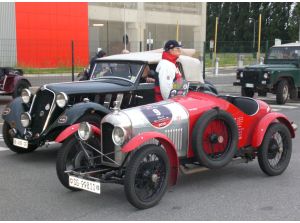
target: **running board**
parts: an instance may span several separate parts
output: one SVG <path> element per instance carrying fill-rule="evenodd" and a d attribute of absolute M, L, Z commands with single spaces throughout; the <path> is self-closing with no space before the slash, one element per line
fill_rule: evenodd
<path fill-rule="evenodd" d="M 181 165 L 180 166 L 180 170 L 183 174 L 188 175 L 201 172 L 204 172 L 211 169 L 208 168 L 203 166 L 198 166 L 194 165 L 194 167 L 188 167 Z M 227 164 L 231 164 L 248 163 L 249 161 L 250 160 L 240 158 L 236 158 L 234 159 L 230 162 Z"/>

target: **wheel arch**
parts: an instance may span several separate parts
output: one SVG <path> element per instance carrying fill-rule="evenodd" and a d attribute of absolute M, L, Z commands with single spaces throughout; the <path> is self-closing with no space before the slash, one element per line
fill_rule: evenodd
<path fill-rule="evenodd" d="M 179 165 L 179 161 L 177 153 L 174 145 L 168 137 L 161 133 L 155 132 L 144 132 L 132 138 L 121 150 L 124 153 L 128 153 L 137 150 L 135 149 L 151 139 L 155 139 L 159 141 L 162 144 L 166 151 L 169 158 L 170 164 L 170 180 L 169 178 L 170 185 L 175 185 L 177 181 Z"/>
<path fill-rule="evenodd" d="M 286 116 L 282 114 L 273 112 L 268 114 L 260 120 L 257 126 L 256 126 L 252 140 L 252 147 L 257 148 L 261 145 L 262 142 L 267 130 L 271 123 L 275 122 L 279 122 L 285 125 L 289 130 L 291 134 L 291 137 L 294 138 L 295 136 L 295 132 L 291 124 Z"/>

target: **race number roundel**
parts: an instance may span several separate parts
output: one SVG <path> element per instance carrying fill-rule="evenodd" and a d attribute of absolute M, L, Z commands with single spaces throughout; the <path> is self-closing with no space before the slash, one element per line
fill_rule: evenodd
<path fill-rule="evenodd" d="M 166 126 L 171 123 L 172 118 L 172 114 L 170 110 L 164 106 L 154 105 L 156 106 L 145 106 L 141 108 L 142 113 L 144 114 L 147 119 L 151 124 L 153 126 L 157 128 L 162 128 Z"/>

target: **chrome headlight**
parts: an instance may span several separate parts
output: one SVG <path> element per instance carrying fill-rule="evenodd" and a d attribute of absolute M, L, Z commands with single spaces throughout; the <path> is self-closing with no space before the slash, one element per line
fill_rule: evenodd
<path fill-rule="evenodd" d="M 243 78 L 243 72 L 240 72 L 240 78 Z"/>
<path fill-rule="evenodd" d="M 22 126 L 26 128 L 27 127 L 30 125 L 31 121 L 31 117 L 29 113 L 27 112 L 23 113 L 22 112 L 20 119 Z"/>
<path fill-rule="evenodd" d="M 67 105 L 68 101 L 68 96 L 63 92 L 61 92 L 57 94 L 56 99 L 56 104 L 61 108 L 65 107 Z"/>
<path fill-rule="evenodd" d="M 119 146 L 123 144 L 126 138 L 127 132 L 126 134 L 126 130 L 121 127 L 118 127 L 118 126 L 114 128 L 112 134 L 112 139 L 114 143 L 114 144 Z"/>
<path fill-rule="evenodd" d="M 263 79 L 268 79 L 269 75 L 267 72 L 265 73 L 264 73 L 263 77 L 265 78 Z"/>
<path fill-rule="evenodd" d="M 91 125 L 87 122 L 81 122 L 79 127 L 78 131 L 77 131 L 80 138 L 80 139 L 85 141 L 89 139 L 91 137 L 92 133 L 92 129 Z"/>
<path fill-rule="evenodd" d="M 26 89 L 26 88 L 22 90 L 21 94 L 21 98 L 24 104 L 25 103 L 26 104 L 30 102 L 31 96 L 32 95 L 30 91 L 28 90 L 30 89 Z"/>

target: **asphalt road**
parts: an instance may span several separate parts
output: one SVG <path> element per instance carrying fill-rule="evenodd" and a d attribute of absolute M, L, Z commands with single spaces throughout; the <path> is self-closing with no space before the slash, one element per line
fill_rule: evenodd
<path fill-rule="evenodd" d="M 247 164 L 231 164 L 224 168 L 217 170 L 212 170 L 191 175 L 180 175 L 177 185 L 169 188 L 159 205 L 147 210 L 137 210 L 127 202 L 122 185 L 101 184 L 101 196 L 84 191 L 78 192 L 72 192 L 63 187 L 59 182 L 56 176 L 55 163 L 56 155 L 59 147 L 41 148 L 30 154 L 19 155 L 8 150 L 0 136 L 0 160 L 1 164 L 0 173 L 0 220 L 76 220 L 80 221 L 91 220 L 204 220 L 300 220 L 300 170 L 299 132 L 297 132 L 296 137 L 293 141 L 293 151 L 290 165 L 282 175 L 274 177 L 266 176 L 260 169 L 256 160 Z M 300 101 L 289 102 L 285 105 L 276 105 L 272 94 L 265 99 L 271 106 L 275 110 L 283 113 L 300 125 Z M 220 91 L 226 93 L 227 83 L 217 78 L 212 78 Z M 237 95 L 239 90 L 230 90 Z"/>

